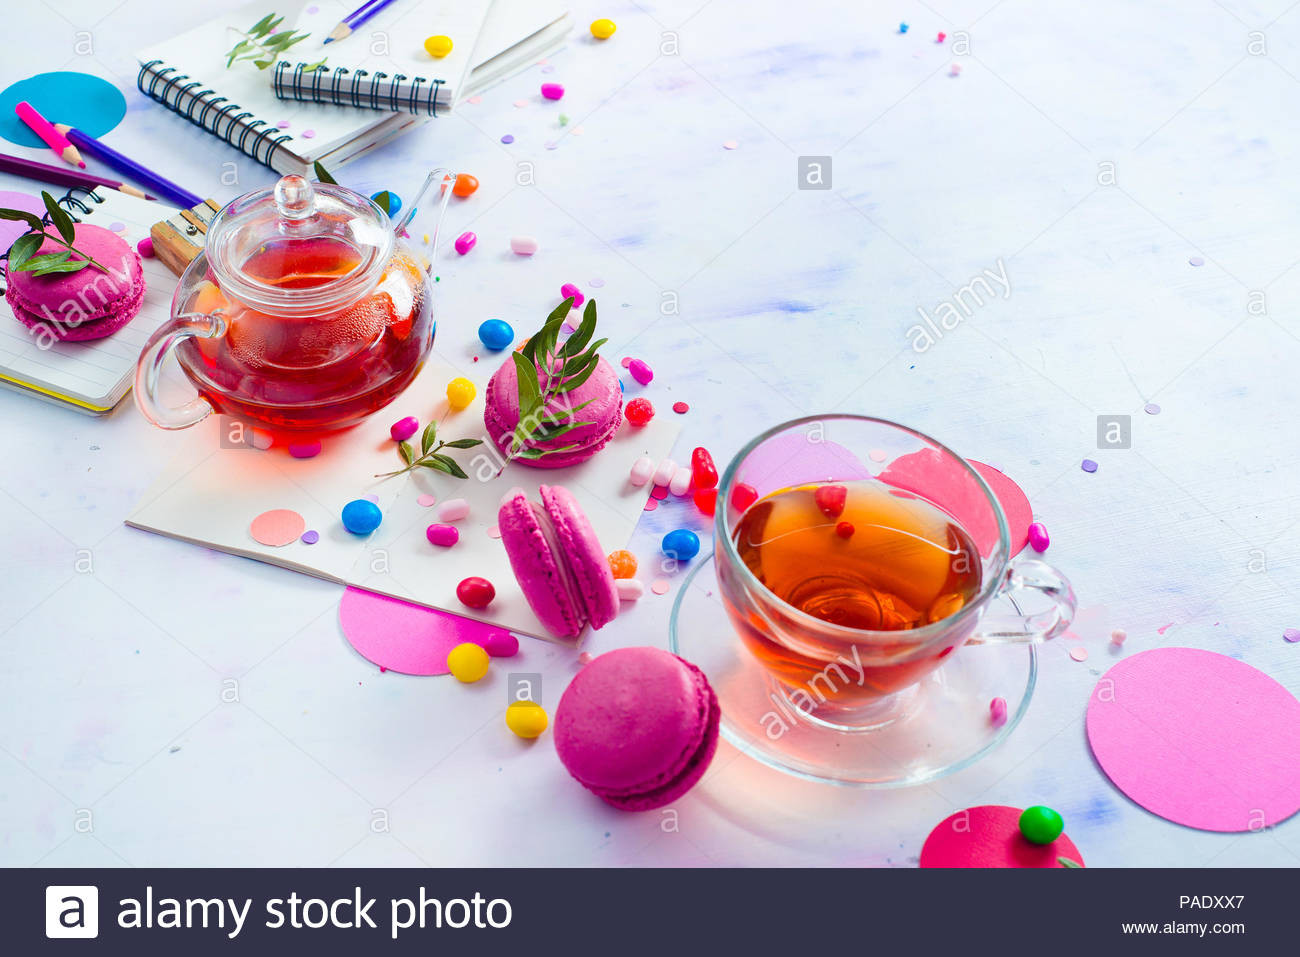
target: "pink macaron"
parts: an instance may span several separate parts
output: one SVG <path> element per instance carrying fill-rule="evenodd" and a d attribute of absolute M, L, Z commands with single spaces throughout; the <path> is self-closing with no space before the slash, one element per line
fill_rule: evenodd
<path fill-rule="evenodd" d="M 620 605 L 612 571 L 591 525 L 574 497 L 563 487 L 542 485 L 539 490 L 542 503 L 531 503 L 522 489 L 515 488 L 506 494 L 499 509 L 498 526 L 513 572 L 528 603 L 543 625 L 557 637 L 577 637 L 588 623 L 597 630 L 615 618 Z"/>
<path fill-rule="evenodd" d="M 559 468 L 580 463 L 590 458 L 610 441 L 622 421 L 622 393 L 617 374 L 603 357 L 598 358 L 596 368 L 584 383 L 564 395 L 564 404 L 554 401 L 546 407 L 552 415 L 589 402 L 573 414 L 570 422 L 590 422 L 548 441 L 531 446 L 544 452 L 539 458 L 516 458 L 519 463 L 541 468 Z M 507 454 L 520 416 L 517 370 L 514 361 L 505 361 L 491 378 L 486 389 L 484 418 L 487 431 L 503 454 Z"/>
<path fill-rule="evenodd" d="M 105 266 L 103 270 L 90 266 L 75 272 L 36 276 L 29 272 L 17 271 L 8 273 L 5 298 L 19 321 L 34 332 L 46 334 L 59 341 L 84 341 L 106 337 L 127 325 L 139 312 L 145 291 L 145 282 L 138 253 L 116 234 L 102 227 L 82 223 L 75 226 L 73 261 L 88 257 Z M 66 247 L 47 239 L 36 255 L 65 251 Z"/>
<path fill-rule="evenodd" d="M 632 647 L 612 651 L 595 658 L 576 675 L 562 696 L 555 713 L 554 738 L 559 759 L 576 780 L 617 809 L 635 811 L 659 808 L 682 796 L 699 781 L 715 754 L 718 739 L 720 711 L 716 695 L 701 671 L 689 662 L 656 647 Z"/>

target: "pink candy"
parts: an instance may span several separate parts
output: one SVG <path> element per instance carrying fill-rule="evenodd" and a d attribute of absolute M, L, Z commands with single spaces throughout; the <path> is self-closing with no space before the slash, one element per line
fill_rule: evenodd
<path fill-rule="evenodd" d="M 475 245 L 477 241 L 477 237 L 475 233 L 471 231 L 467 231 L 458 236 L 454 243 L 454 247 L 457 253 L 463 256 L 467 254 Z"/>
<path fill-rule="evenodd" d="M 689 492 L 692 481 L 692 472 L 688 469 L 679 467 L 672 477 L 669 483 L 669 491 L 676 496 L 684 496 Z"/>
<path fill-rule="evenodd" d="M 319 439 L 309 441 L 291 442 L 288 446 L 288 452 L 293 457 L 302 459 L 311 458 L 319 454 L 322 449 L 322 445 Z"/>
<path fill-rule="evenodd" d="M 394 441 L 404 441 L 412 437 L 419 428 L 419 421 L 414 417 L 406 417 L 393 424 L 390 428 L 390 434 Z"/>
<path fill-rule="evenodd" d="M 648 457 L 641 457 L 635 461 L 630 470 L 629 481 L 635 487 L 643 487 L 649 482 L 655 471 L 655 463 Z"/>
<path fill-rule="evenodd" d="M 439 505 L 437 511 L 438 518 L 445 522 L 452 522 L 462 520 L 469 514 L 470 506 L 467 500 L 458 498 L 447 500 Z"/>
<path fill-rule="evenodd" d="M 673 477 L 678 472 L 678 466 L 672 459 L 665 459 L 656 467 L 652 475 L 652 480 L 655 486 L 660 487 L 665 487 L 669 485 Z"/>
<path fill-rule="evenodd" d="M 1044 525 L 1039 522 L 1033 522 L 1028 529 L 1028 541 L 1031 547 L 1037 552 L 1041 553 L 1047 550 L 1050 544 L 1050 539 Z"/>
<path fill-rule="evenodd" d="M 615 581 L 616 588 L 620 601 L 636 601 L 644 595 L 645 587 L 641 581 L 634 579 L 619 579 Z"/>
<path fill-rule="evenodd" d="M 545 98 L 551 100 L 558 100 L 562 98 L 565 92 L 564 88 L 561 84 L 555 83 L 543 83 L 540 88 L 541 95 Z"/>
<path fill-rule="evenodd" d="M 577 308 L 582 306 L 585 300 L 585 296 L 575 284 L 571 283 L 566 283 L 561 286 L 560 292 L 562 300 L 571 297 L 574 299 L 573 308 Z"/>
<path fill-rule="evenodd" d="M 136 247 L 139 255 L 143 258 L 153 258 L 155 254 L 153 242 L 151 238 L 147 237 L 138 242 Z"/>
<path fill-rule="evenodd" d="M 1006 723 L 1008 714 L 1007 703 L 1002 697 L 995 697 L 990 703 L 989 709 L 991 722 L 994 727 L 1001 727 Z"/>
<path fill-rule="evenodd" d="M 629 361 L 627 367 L 629 372 L 636 381 L 642 385 L 647 385 L 653 380 L 654 376 L 653 370 L 643 360 L 633 358 Z"/>
<path fill-rule="evenodd" d="M 459 542 L 459 531 L 454 526 L 434 523 L 427 527 L 426 536 L 431 544 L 441 547 L 451 547 Z"/>
<path fill-rule="evenodd" d="M 494 632 L 482 642 L 482 646 L 492 658 L 512 657 L 518 653 L 519 647 L 519 641 L 514 635 L 508 632 Z"/>

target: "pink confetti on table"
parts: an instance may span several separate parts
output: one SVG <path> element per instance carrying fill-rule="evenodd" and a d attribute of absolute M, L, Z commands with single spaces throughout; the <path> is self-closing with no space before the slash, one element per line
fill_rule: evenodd
<path fill-rule="evenodd" d="M 417 497 L 417 504 L 422 507 L 430 507 L 434 505 L 437 500 L 435 496 L 425 492 Z"/>
<path fill-rule="evenodd" d="M 272 547 L 281 547 L 296 541 L 306 528 L 305 519 L 296 511 L 285 509 L 274 509 L 256 516 L 250 524 L 249 531 L 252 538 L 260 544 Z"/>
<path fill-rule="evenodd" d="M 309 139 L 316 137 L 316 132 L 312 129 L 307 129 L 302 132 L 301 137 Z"/>
<path fill-rule="evenodd" d="M 282 130 L 290 128 L 291 124 L 288 120 L 282 120 L 277 123 L 277 128 Z"/>
<path fill-rule="evenodd" d="M 1300 629 L 1292 628 L 1288 628 L 1283 633 L 1283 638 L 1288 642 L 1293 643 L 1300 642 Z"/>
<path fill-rule="evenodd" d="M 378 504 L 379 498 L 377 494 L 372 493 L 368 493 L 362 496 L 363 498 L 372 502 L 373 503 Z"/>
<path fill-rule="evenodd" d="M 524 99 L 521 99 L 514 101 L 513 105 L 517 108 L 521 108 L 528 105 L 528 100 Z"/>
<path fill-rule="evenodd" d="M 870 459 L 875 462 L 883 462 L 888 458 L 888 453 L 881 449 L 871 449 L 868 454 Z"/>
<path fill-rule="evenodd" d="M 657 509 L 659 504 L 658 500 L 652 497 L 648 498 L 643 508 L 644 511 L 653 511 Z"/>
<path fill-rule="evenodd" d="M 651 591 L 657 595 L 664 595 L 669 591 L 671 584 L 668 580 L 662 579 L 656 579 L 651 586 Z"/>
<path fill-rule="evenodd" d="M 689 411 L 690 406 L 686 402 L 678 401 L 673 404 L 672 408 L 675 413 L 680 414 L 684 414 Z"/>
<path fill-rule="evenodd" d="M 546 65 L 540 70 L 544 74 L 550 74 L 556 71 L 554 65 Z"/>
<path fill-rule="evenodd" d="M 487 529 L 487 533 L 490 538 L 497 539 L 501 539 L 501 532 L 499 526 L 493 525 Z"/>
<path fill-rule="evenodd" d="M 728 140 L 722 144 L 724 149 L 729 150 L 733 150 L 737 149 L 739 145 L 737 141 L 733 140 Z"/>
<path fill-rule="evenodd" d="M 511 134 L 505 134 L 500 138 L 500 142 L 507 145 L 511 144 L 515 142 L 515 137 Z"/>
<path fill-rule="evenodd" d="M 1086 661 L 1089 655 L 1088 648 L 1081 646 L 1077 646 L 1072 648 L 1069 654 L 1072 659 L 1077 662 L 1081 662 Z"/>
<path fill-rule="evenodd" d="M 588 281 L 589 286 L 593 288 L 601 288 L 605 286 L 605 280 L 602 278 L 594 278 Z"/>
<path fill-rule="evenodd" d="M 319 540 L 319 532 L 315 530 L 308 530 L 301 535 L 300 540 L 304 543 L 308 545 L 316 544 Z"/>
<path fill-rule="evenodd" d="M 112 232 L 119 233 L 125 231 L 126 227 L 125 224 L 119 221 L 111 222 L 108 228 Z"/>
<path fill-rule="evenodd" d="M 1166 632 L 1174 624 L 1171 622 L 1167 624 L 1158 628 L 1157 631 L 1162 637 Z"/>
<path fill-rule="evenodd" d="M 669 491 L 667 486 L 660 486 L 656 485 L 651 492 L 652 497 L 661 501 L 667 497 Z"/>
<path fill-rule="evenodd" d="M 632 358 L 628 356 L 621 357 L 620 363 L 623 368 L 628 368 L 632 360 Z"/>
<path fill-rule="evenodd" d="M 1144 407 L 1144 413 L 1151 415 L 1158 415 L 1162 409 L 1157 403 L 1147 403 Z"/>
<path fill-rule="evenodd" d="M 476 105 L 482 102 L 482 96 L 475 95 L 467 98 L 466 102 L 470 104 Z"/>
<path fill-rule="evenodd" d="M 1203 257 L 1197 256 L 1193 256 L 1188 259 L 1189 264 L 1194 267 L 1203 266 L 1205 261 Z"/>

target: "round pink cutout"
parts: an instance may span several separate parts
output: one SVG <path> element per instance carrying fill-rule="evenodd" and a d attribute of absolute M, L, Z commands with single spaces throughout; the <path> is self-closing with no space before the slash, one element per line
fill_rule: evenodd
<path fill-rule="evenodd" d="M 468 642 L 486 646 L 485 642 L 502 640 L 500 636 L 508 633 L 503 628 L 353 587 L 347 587 L 340 603 L 339 618 L 344 636 L 359 654 L 382 668 L 410 675 L 447 675 L 447 654 L 457 645 Z"/>
<path fill-rule="evenodd" d="M 919 866 L 923 868 L 1064 868 L 1059 858 L 1064 857 L 1084 867 L 1084 861 L 1078 849 L 1065 833 L 1049 845 L 1036 845 L 1024 838 L 1019 829 L 1020 809 L 1006 806 L 989 805 L 972 807 L 951 815 L 934 828 L 926 840 L 921 852 Z"/>
<path fill-rule="evenodd" d="M 1112 667 L 1094 688 L 1087 711 L 1087 734 L 1095 759 L 1117 788 L 1142 807 L 1175 823 L 1210 831 L 1241 832 L 1275 826 L 1300 808 L 1300 702 L 1278 682 L 1250 665 L 1218 653 L 1188 648 L 1159 648 L 1135 654 Z"/>
<path fill-rule="evenodd" d="M 254 540 L 263 545 L 274 547 L 280 547 L 296 541 L 306 528 L 305 518 L 295 511 L 286 509 L 277 509 L 264 512 L 253 519 L 249 529 L 250 534 Z"/>

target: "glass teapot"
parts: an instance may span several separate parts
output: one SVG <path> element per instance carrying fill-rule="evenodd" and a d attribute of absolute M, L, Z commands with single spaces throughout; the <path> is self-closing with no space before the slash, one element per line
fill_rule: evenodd
<path fill-rule="evenodd" d="M 276 433 L 319 434 L 353 426 L 397 397 L 422 369 L 435 333 L 429 272 L 403 238 L 421 199 L 437 184 L 443 187 L 439 224 L 452 191 L 453 173 L 435 169 L 397 223 L 372 200 L 336 184 L 314 183 L 299 175 L 284 175 L 274 187 L 251 192 L 226 205 L 210 224 L 204 249 L 187 268 L 172 299 L 172 317 L 146 343 L 137 366 L 134 391 L 138 407 L 153 424 L 170 430 L 194 425 L 215 411 Z M 199 395 L 179 407 L 163 406 L 158 395 L 160 372 L 172 352 Z"/>

